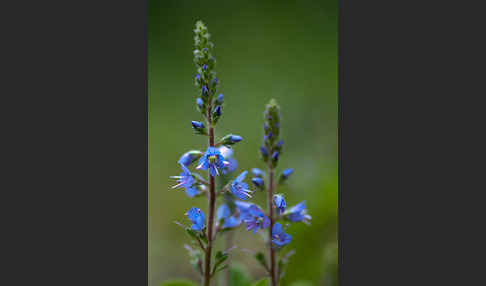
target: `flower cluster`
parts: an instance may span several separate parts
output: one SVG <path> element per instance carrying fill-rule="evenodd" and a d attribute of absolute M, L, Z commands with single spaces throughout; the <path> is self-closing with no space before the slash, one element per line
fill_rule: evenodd
<path fill-rule="evenodd" d="M 177 161 L 183 171 L 177 176 L 171 176 L 177 183 L 171 188 L 184 190 L 189 198 L 206 197 L 208 200 L 208 207 L 206 215 L 200 208 L 192 207 L 185 214 L 191 225 L 178 224 L 184 228 L 199 250 L 186 245 L 191 257 L 191 263 L 201 275 L 204 286 L 209 286 L 211 279 L 216 273 L 229 266 L 222 263 L 228 258 L 228 253 L 220 251 L 213 255 L 213 242 L 220 233 L 245 225 L 247 230 L 255 234 L 266 229 L 268 233 L 269 252 L 271 263 L 269 267 L 263 254 L 259 252 L 256 257 L 269 273 L 273 285 L 278 285 L 278 279 L 283 275 L 281 271 L 287 259 L 280 259 L 277 267 L 274 254 L 292 241 L 292 236 L 286 232 L 289 223 L 301 222 L 309 224 L 311 217 L 307 212 L 305 201 L 288 209 L 283 193 L 275 193 L 276 187 L 274 173 L 283 149 L 283 142 L 280 138 L 280 110 L 275 100 L 271 100 L 264 111 L 264 132 L 263 143 L 260 147 L 260 154 L 267 167 L 267 172 L 253 167 L 251 181 L 256 189 L 267 194 L 267 209 L 265 210 L 256 204 L 247 202 L 255 193 L 244 180 L 249 171 L 242 171 L 235 179 L 230 178 L 239 166 L 233 155 L 233 146 L 244 139 L 240 135 L 228 134 L 215 141 L 215 127 L 222 115 L 224 94 L 216 95 L 219 82 L 215 70 L 215 59 L 212 53 L 214 47 L 207 28 L 202 22 L 198 21 L 194 30 L 195 36 L 194 62 L 196 66 L 195 84 L 198 89 L 196 104 L 197 110 L 204 116 L 203 121 L 191 121 L 192 128 L 196 134 L 208 137 L 208 146 L 205 151 L 191 150 L 183 154 Z M 293 173 L 293 169 L 289 168 L 282 171 L 278 178 L 278 185 L 285 183 Z M 219 195 L 223 198 L 223 203 L 216 208 L 216 200 Z M 207 175 L 197 173 L 197 171 L 207 171 Z M 280 220 L 288 222 L 283 227 Z M 191 167 L 197 170 L 191 172 Z M 216 260 L 211 262 L 212 256 Z"/>
<path fill-rule="evenodd" d="M 275 262 L 275 252 L 280 250 L 292 241 L 292 236 L 286 232 L 289 223 L 302 222 L 309 224 L 311 217 L 307 212 L 305 201 L 287 209 L 287 204 L 283 194 L 279 193 L 275 193 L 276 187 L 286 182 L 295 171 L 291 168 L 284 169 L 278 177 L 278 184 L 274 183 L 274 174 L 283 150 L 283 140 L 280 139 L 280 109 L 276 102 L 272 99 L 264 111 L 264 130 L 263 143 L 260 147 L 260 154 L 262 159 L 266 164 L 268 172 L 262 170 L 254 167 L 251 172 L 253 176 L 251 180 L 254 186 L 259 190 L 266 190 L 267 193 L 268 217 L 257 207 L 253 208 L 250 216 L 250 211 L 247 211 L 247 229 L 256 231 L 260 228 L 266 228 L 271 226 L 268 231 L 269 239 L 271 243 L 269 246 L 270 265 L 266 262 L 264 253 L 258 253 L 256 257 L 269 273 L 273 285 L 278 285 L 279 278 L 283 275 L 282 268 L 287 262 L 287 258 L 280 258 L 277 266 Z M 288 221 L 284 228 L 278 220 Z M 248 220 L 249 216 L 253 220 Z"/>
<path fill-rule="evenodd" d="M 208 211 L 206 215 L 201 209 L 193 207 L 186 212 L 187 219 L 192 223 L 188 226 L 181 224 L 193 240 L 193 242 L 200 250 L 187 246 L 191 257 L 191 262 L 203 278 L 203 285 L 208 286 L 213 275 L 228 266 L 222 264 L 229 254 L 218 251 L 215 256 L 215 261 L 211 264 L 213 241 L 221 230 L 234 228 L 244 222 L 250 224 L 257 220 L 247 215 L 248 210 L 236 198 L 244 200 L 250 197 L 252 192 L 244 181 L 247 171 L 243 172 L 230 182 L 228 176 L 236 170 L 238 164 L 233 155 L 233 145 L 244 140 L 241 136 L 233 134 L 225 135 L 215 143 L 215 127 L 222 114 L 223 104 L 223 94 L 216 95 L 219 82 L 215 72 L 215 59 L 212 52 L 214 46 L 210 39 L 210 35 L 207 28 L 202 22 L 198 21 L 194 30 L 195 38 L 194 62 L 197 70 L 195 77 L 195 83 L 198 89 L 198 95 L 196 101 L 196 107 L 203 116 L 204 122 L 198 121 L 191 121 L 192 128 L 196 134 L 208 137 L 208 146 L 205 152 L 197 150 L 191 150 L 183 154 L 178 161 L 182 171 L 179 176 L 171 176 L 178 181 L 172 188 L 184 190 L 188 196 L 192 198 L 206 196 L 208 200 Z M 227 202 L 215 210 L 216 197 L 223 194 Z M 229 182 L 220 190 L 216 190 L 217 181 L 229 180 Z M 189 168 L 195 165 L 195 170 L 207 171 L 207 177 L 195 171 L 191 172 Z"/>
<path fill-rule="evenodd" d="M 195 41 L 194 60 L 197 69 L 197 73 L 195 76 L 195 84 L 198 88 L 199 92 L 199 96 L 196 100 L 197 108 L 209 122 L 213 127 L 222 115 L 223 94 L 219 94 L 216 98 L 217 86 L 219 85 L 219 81 L 216 76 L 215 67 L 216 61 L 212 53 L 214 45 L 210 40 L 210 35 L 206 26 L 200 21 L 198 21 L 194 30 L 195 34 L 194 41 Z M 205 126 L 198 126 L 194 128 L 200 128 Z M 200 134 L 205 134 L 197 131 Z"/>

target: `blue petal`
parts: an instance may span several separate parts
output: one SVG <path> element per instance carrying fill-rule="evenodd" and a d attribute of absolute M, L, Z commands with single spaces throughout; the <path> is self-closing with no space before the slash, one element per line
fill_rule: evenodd
<path fill-rule="evenodd" d="M 245 177 L 248 172 L 246 170 L 242 172 L 235 180 L 235 181 L 239 182 L 243 181 Z"/>
<path fill-rule="evenodd" d="M 192 188 L 193 187 L 189 188 L 186 188 L 186 193 L 189 197 L 193 197 L 198 194 L 199 194 L 199 192 L 197 188 Z"/>
<path fill-rule="evenodd" d="M 184 174 L 188 175 L 192 175 L 191 174 L 189 170 L 184 164 L 180 164 L 181 167 L 184 173 Z"/>
<path fill-rule="evenodd" d="M 276 194 L 278 195 L 274 195 L 274 202 L 275 206 L 279 209 L 279 212 L 281 212 L 285 211 L 286 205 L 284 198 L 282 195 Z"/>
<path fill-rule="evenodd" d="M 219 175 L 219 173 L 217 169 L 217 167 L 212 164 L 210 164 L 209 169 L 209 171 L 212 177 L 217 177 L 215 176 Z"/>
<path fill-rule="evenodd" d="M 229 207 L 225 204 L 224 204 L 220 206 L 217 211 L 217 220 L 221 220 L 221 219 L 229 217 L 231 214 Z"/>
<path fill-rule="evenodd" d="M 282 232 L 282 225 L 278 222 L 276 223 L 275 223 L 272 229 L 272 235 L 280 235 Z"/>
<path fill-rule="evenodd" d="M 192 162 L 192 158 L 191 154 L 190 154 L 187 152 L 183 154 L 180 158 L 178 162 L 180 164 L 182 164 L 186 166 L 190 165 Z"/>
<path fill-rule="evenodd" d="M 263 215 L 263 214 L 259 207 L 255 205 L 251 205 L 248 209 L 249 214 L 256 217 L 262 217 Z"/>
<path fill-rule="evenodd" d="M 292 213 L 296 212 L 300 212 L 304 210 L 305 210 L 306 207 L 305 202 L 306 201 L 302 201 L 302 202 L 292 207 L 292 208 L 288 211 Z"/>
<path fill-rule="evenodd" d="M 231 216 L 227 218 L 224 221 L 223 227 L 226 228 L 232 228 L 237 226 L 242 222 L 233 216 Z"/>
<path fill-rule="evenodd" d="M 203 230 L 204 229 L 204 225 L 198 224 L 192 224 L 191 228 L 194 230 L 199 231 Z"/>

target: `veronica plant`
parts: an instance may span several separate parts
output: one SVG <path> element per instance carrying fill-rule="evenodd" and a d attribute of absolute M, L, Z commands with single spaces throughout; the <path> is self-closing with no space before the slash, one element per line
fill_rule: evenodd
<path fill-rule="evenodd" d="M 240 209 L 244 209 L 246 205 L 236 202 L 235 198 L 246 199 L 252 194 L 244 180 L 247 172 L 243 172 L 233 181 L 229 177 L 238 164 L 232 155 L 233 151 L 231 147 L 242 140 L 242 136 L 229 134 L 215 141 L 215 128 L 223 112 L 223 94 L 217 95 L 217 88 L 219 84 L 215 71 L 215 59 L 212 54 L 213 47 L 207 27 L 199 20 L 195 28 L 195 41 L 194 60 L 197 70 L 194 80 L 198 90 L 198 96 L 196 100 L 196 107 L 203 117 L 203 121 L 190 121 L 195 134 L 208 137 L 208 145 L 205 151 L 191 150 L 183 154 L 178 161 L 182 169 L 182 173 L 178 176 L 172 176 L 178 181 L 173 188 L 179 188 L 185 191 L 189 198 L 206 197 L 208 202 L 207 213 L 196 207 L 191 208 L 185 213 L 190 225 L 178 224 L 184 227 L 192 239 L 195 247 L 186 246 L 190 253 L 192 264 L 202 277 L 202 285 L 208 286 L 216 273 L 228 267 L 227 260 L 229 256 L 228 250 L 213 253 L 214 242 L 218 234 L 234 229 L 241 224 Z M 215 204 L 218 196 L 223 197 L 223 203 L 217 210 Z M 207 176 L 197 173 L 197 171 L 207 171 Z M 217 176 L 225 178 L 221 180 L 216 181 Z M 195 171 L 189 171 L 191 166 L 195 167 Z"/>
<path fill-rule="evenodd" d="M 265 214 L 256 204 L 249 208 L 245 218 L 248 230 L 252 230 L 256 233 L 260 229 L 267 229 L 268 233 L 267 239 L 268 259 L 264 253 L 257 253 L 256 258 L 267 271 L 269 275 L 272 286 L 277 286 L 281 278 L 285 272 L 285 268 L 289 258 L 294 252 L 293 250 L 284 255 L 281 254 L 281 250 L 292 241 L 292 236 L 286 232 L 287 226 L 291 223 L 303 222 L 308 224 L 311 219 L 306 210 L 305 201 L 287 209 L 287 205 L 283 194 L 276 193 L 278 185 L 284 184 L 289 178 L 293 172 L 293 169 L 286 169 L 282 171 L 277 180 L 275 174 L 283 148 L 283 142 L 280 138 L 280 112 L 279 107 L 273 98 L 266 107 L 264 114 L 264 134 L 263 143 L 260 147 L 261 158 L 265 162 L 267 171 L 265 172 L 256 168 L 252 169 L 252 181 L 255 187 L 260 190 L 266 190 L 267 194 L 267 211 Z"/>

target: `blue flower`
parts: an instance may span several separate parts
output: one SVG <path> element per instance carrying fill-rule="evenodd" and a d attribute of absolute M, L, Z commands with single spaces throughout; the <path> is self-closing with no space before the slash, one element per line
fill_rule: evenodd
<path fill-rule="evenodd" d="M 264 172 L 261 170 L 257 168 L 254 168 L 251 170 L 253 175 L 256 177 L 262 177 L 264 176 Z"/>
<path fill-rule="evenodd" d="M 273 200 L 274 204 L 278 211 L 278 214 L 283 214 L 281 213 L 285 212 L 286 207 L 286 203 L 283 196 L 279 194 L 275 194 Z"/>
<path fill-rule="evenodd" d="M 250 193 L 252 193 L 252 191 L 248 189 L 248 185 L 245 183 L 243 181 L 245 177 L 248 172 L 244 171 L 231 183 L 230 188 L 231 192 L 237 197 L 240 199 L 245 200 L 249 197 L 251 197 Z"/>
<path fill-rule="evenodd" d="M 193 230 L 200 231 L 204 229 L 205 223 L 205 217 L 203 212 L 198 208 L 192 207 L 194 208 L 189 209 L 189 210 L 186 214 L 189 220 L 193 223 L 191 227 Z"/>
<path fill-rule="evenodd" d="M 262 229 L 266 228 L 270 225 L 270 221 L 268 217 L 266 217 L 258 206 L 254 205 L 250 205 L 240 216 L 240 218 L 244 221 L 246 225 L 247 231 L 249 231 L 253 230 L 253 233 L 256 234 L 259 229 L 262 228 Z"/>
<path fill-rule="evenodd" d="M 224 221 L 222 227 L 225 228 L 232 228 L 238 226 L 241 222 L 235 215 L 231 215 L 231 212 L 229 207 L 225 204 L 223 204 L 218 208 L 217 213 L 217 219 L 218 221 L 223 219 Z"/>
<path fill-rule="evenodd" d="M 203 70 L 207 70 L 207 65 L 205 64 L 202 66 Z"/>
<path fill-rule="evenodd" d="M 263 188 L 264 184 L 264 182 L 262 178 L 258 177 L 256 177 L 252 178 L 252 180 L 253 184 L 259 188 Z"/>
<path fill-rule="evenodd" d="M 279 222 L 275 223 L 272 229 L 272 241 L 276 246 L 281 247 L 291 242 L 292 238 L 293 237 L 289 234 L 285 233 L 285 229 L 282 229 L 282 225 Z"/>
<path fill-rule="evenodd" d="M 310 219 L 312 219 L 310 215 L 307 214 L 306 205 L 305 206 L 305 201 L 302 202 L 294 206 L 288 210 L 288 219 L 293 222 L 301 222 L 301 221 L 308 224 Z"/>
<path fill-rule="evenodd" d="M 199 193 L 198 189 L 194 186 L 195 180 L 191 173 L 190 172 L 184 164 L 180 164 L 183 171 L 179 176 L 171 176 L 171 178 L 177 179 L 178 184 L 172 187 L 173 188 L 184 188 L 186 192 L 186 193 L 189 197 L 193 197 Z"/>
<path fill-rule="evenodd" d="M 207 170 L 209 169 L 210 174 L 214 177 L 218 175 L 219 175 L 218 169 L 222 170 L 225 166 L 229 164 L 228 162 L 224 160 L 224 157 L 223 157 L 218 149 L 213 147 L 208 147 L 208 148 L 205 154 L 201 157 L 199 161 L 199 165 L 195 168 L 198 169 Z"/>
<path fill-rule="evenodd" d="M 196 74 L 196 79 L 199 83 L 201 79 L 199 74 Z"/>

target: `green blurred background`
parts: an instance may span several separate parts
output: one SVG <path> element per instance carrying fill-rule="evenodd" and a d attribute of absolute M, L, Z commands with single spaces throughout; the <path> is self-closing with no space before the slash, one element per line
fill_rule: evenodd
<path fill-rule="evenodd" d="M 160 1 L 150 0 L 148 12 L 148 84 L 149 88 L 148 109 L 149 156 L 149 286 L 160 285 L 163 280 L 183 277 L 199 282 L 198 276 L 189 263 L 187 251 L 182 246 L 190 241 L 184 231 L 174 224 L 175 220 L 183 221 L 185 211 L 195 205 L 206 211 L 205 198 L 190 199 L 181 191 L 169 190 L 174 181 L 168 178 L 181 172 L 177 164 L 178 157 L 189 149 L 206 149 L 206 137 L 193 135 L 190 120 L 203 120 L 194 105 L 198 92 L 194 84 L 195 67 L 192 61 L 194 23 L 198 20 L 204 21 L 208 27 L 215 45 L 216 69 L 220 83 L 219 91 L 225 95 L 224 113 L 216 128 L 217 137 L 231 132 L 242 136 L 245 140 L 235 146 L 235 156 L 239 164 L 238 173 L 255 167 L 264 168 L 263 164 L 259 159 L 258 148 L 262 138 L 263 111 L 265 104 L 274 97 L 281 106 L 282 124 L 282 137 L 285 141 L 284 150 L 279 162 L 279 170 L 292 167 L 295 171 L 286 186 L 277 191 L 285 193 L 288 206 L 305 200 L 313 219 L 311 225 L 293 224 L 287 229 L 294 239 L 286 250 L 295 249 L 296 253 L 291 259 L 287 274 L 281 284 L 285 286 L 299 281 L 298 285 L 337 285 L 337 70 L 338 66 L 337 45 L 337 1 L 263 1 L 190 1 L 186 0 Z M 253 278 L 257 279 L 265 275 L 253 258 L 240 249 L 245 248 L 257 250 L 264 246 L 259 238 L 241 228 L 235 232 L 235 244 L 239 247 L 234 251 L 233 259 L 245 265 Z M 252 201 L 264 205 L 265 194 L 257 193 Z"/>

